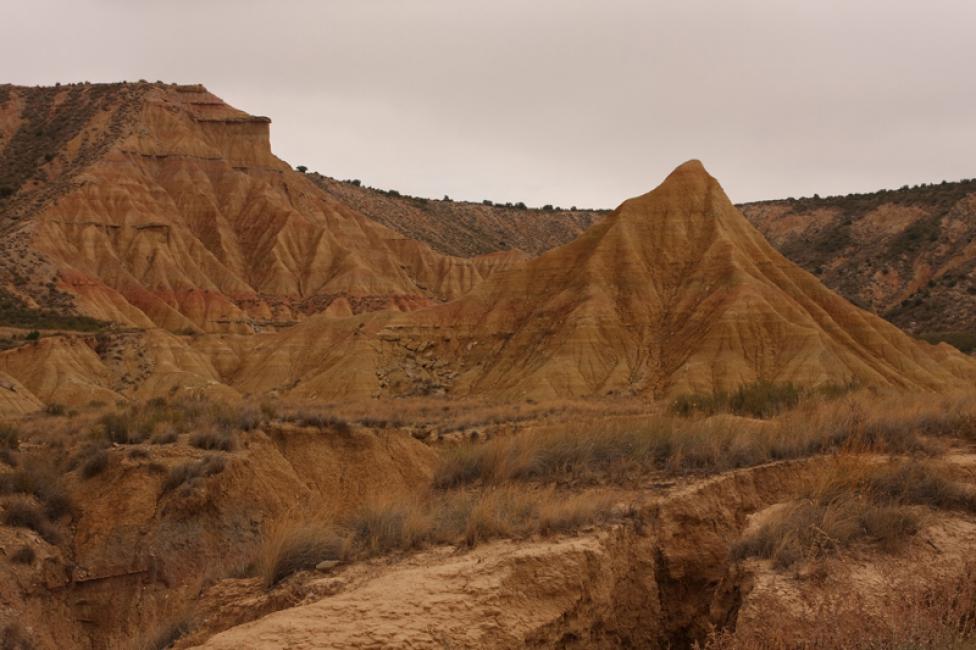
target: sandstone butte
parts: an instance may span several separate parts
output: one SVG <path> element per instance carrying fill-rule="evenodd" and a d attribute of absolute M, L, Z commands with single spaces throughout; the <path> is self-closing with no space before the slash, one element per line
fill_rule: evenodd
<path fill-rule="evenodd" d="M 0 86 L 0 143 L 6 192 L 14 195 L 0 201 L 3 262 L 0 273 L 4 288 L 25 300 L 132 327 L 211 332 L 252 332 L 263 325 L 289 323 L 319 312 L 346 315 L 372 309 L 408 309 L 456 298 L 493 270 L 522 257 L 517 251 L 467 259 L 442 255 L 372 221 L 333 198 L 271 153 L 268 118 L 251 116 L 224 103 L 201 86 L 140 83 L 28 88 Z M 52 292 L 65 300 L 49 306 Z"/>
<path fill-rule="evenodd" d="M 228 397 L 270 394 L 319 399 L 439 395 L 501 399 L 614 396 L 668 397 L 683 393 L 728 390 L 758 380 L 805 385 L 843 384 L 937 390 L 959 387 L 976 379 L 976 362 L 946 345 L 933 346 L 913 339 L 882 319 L 852 305 L 778 253 L 732 204 L 719 185 L 696 160 L 680 166 L 655 191 L 627 201 L 572 242 L 530 259 L 516 251 L 468 259 L 441 255 L 364 217 L 270 154 L 268 121 L 235 110 L 199 86 L 123 85 L 33 89 L 2 87 L 0 127 L 8 152 L 35 151 L 24 143 L 60 115 L 78 128 L 59 131 L 38 170 L 20 179 L 3 205 L 2 240 L 4 289 L 37 306 L 70 310 L 123 326 L 104 333 L 54 335 L 0 353 L 0 372 L 21 394 L 9 410 L 26 410 L 37 401 L 71 403 L 150 397 L 182 389 Z"/>

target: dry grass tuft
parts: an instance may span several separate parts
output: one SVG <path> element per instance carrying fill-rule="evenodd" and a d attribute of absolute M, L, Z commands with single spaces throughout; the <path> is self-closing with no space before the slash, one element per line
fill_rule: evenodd
<path fill-rule="evenodd" d="M 813 401 L 769 421 L 723 416 L 696 419 L 658 415 L 635 418 L 593 418 L 496 437 L 486 441 L 466 441 L 444 450 L 433 484 L 442 489 L 471 485 L 500 485 L 513 481 L 625 482 L 653 470 L 679 474 L 691 472 L 716 472 L 830 452 L 855 451 L 933 456 L 938 450 L 937 437 L 976 437 L 976 401 L 969 397 L 909 400 L 903 396 L 887 399 L 865 394 L 828 401 Z"/>
<path fill-rule="evenodd" d="M 199 479 L 219 474 L 225 469 L 226 461 L 218 456 L 209 456 L 199 461 L 183 463 L 171 469 L 162 487 L 164 493 L 169 492 L 185 484 L 192 483 Z"/>
<path fill-rule="evenodd" d="M 218 431 L 200 431 L 190 436 L 190 441 L 191 446 L 202 449 L 229 452 L 234 450 L 238 446 L 232 434 Z"/>
<path fill-rule="evenodd" d="M 135 646 L 143 650 L 165 650 L 172 647 L 176 642 L 190 632 L 191 625 L 189 616 L 181 616 L 172 621 L 166 622 L 158 626 L 152 633 L 148 635 L 148 640 L 139 643 Z"/>
<path fill-rule="evenodd" d="M 741 560 L 749 557 L 770 558 L 777 569 L 785 569 L 802 560 L 821 557 L 862 543 L 875 545 L 885 552 L 895 552 L 920 529 L 919 514 L 909 506 L 923 506 L 933 509 L 961 509 L 976 513 L 976 494 L 952 480 L 945 468 L 930 462 L 896 461 L 879 466 L 867 467 L 852 460 L 845 460 L 829 470 L 805 498 L 786 506 L 753 533 L 736 542 L 729 551 L 733 560 Z"/>
<path fill-rule="evenodd" d="M 264 562 L 262 572 L 266 586 L 273 586 L 298 571 L 314 569 L 320 562 L 342 560 L 346 555 L 346 541 L 330 528 L 314 524 L 306 524 L 278 530 L 266 543 L 262 555 Z"/>
<path fill-rule="evenodd" d="M 751 628 L 749 632 L 726 629 L 714 631 L 700 647 L 706 650 L 792 650 L 797 648 L 851 650 L 971 650 L 976 647 L 976 566 L 970 565 L 957 577 L 947 580 L 945 576 L 926 575 L 925 567 L 919 567 L 920 576 L 915 576 L 905 584 L 894 585 L 884 606 L 884 616 L 879 617 L 876 608 L 868 606 L 859 598 L 844 594 L 820 607 L 815 618 L 801 631 L 791 625 L 773 624 Z M 777 621 L 776 601 L 769 606 L 769 621 Z M 933 585 L 925 590 L 918 587 L 922 584 Z"/>
<path fill-rule="evenodd" d="M 81 463 L 80 468 L 80 473 L 83 478 L 89 479 L 102 473 L 107 468 L 109 457 L 107 451 L 103 449 L 97 449 L 88 454 Z"/>
<path fill-rule="evenodd" d="M 53 520 L 72 513 L 73 506 L 63 485 L 61 475 L 53 464 L 47 459 L 31 458 L 24 462 L 22 466 L 12 472 L 0 475 L 0 494 L 16 494 L 33 496 L 43 505 L 47 517 Z"/>
<path fill-rule="evenodd" d="M 20 498 L 9 501 L 5 504 L 2 519 L 3 524 L 13 527 L 26 528 L 34 531 L 51 544 L 56 544 L 60 537 L 50 524 L 43 510 L 28 499 Z"/>
<path fill-rule="evenodd" d="M 36 554 L 33 548 L 25 545 L 21 547 L 11 555 L 11 561 L 20 564 L 33 564 L 36 558 Z"/>
<path fill-rule="evenodd" d="M 35 646 L 30 640 L 25 629 L 20 623 L 15 621 L 6 623 L 0 628 L 0 649 L 5 650 L 34 650 Z"/>
<path fill-rule="evenodd" d="M 459 491 L 429 495 L 426 499 L 388 500 L 367 503 L 347 515 L 329 523 L 306 523 L 274 533 L 265 546 L 260 563 L 266 584 L 270 586 L 298 571 L 312 568 L 323 560 L 353 560 L 417 549 L 436 544 L 449 544 L 471 547 L 488 540 L 500 538 L 522 538 L 537 534 L 546 535 L 569 532 L 592 523 L 609 520 L 613 515 L 613 502 L 608 496 L 595 494 L 566 495 L 551 489 L 526 491 L 512 486 L 476 492 Z"/>
<path fill-rule="evenodd" d="M 19 447 L 21 432 L 17 427 L 9 423 L 0 423 L 0 449 L 13 450 L 17 450 Z"/>
<path fill-rule="evenodd" d="M 299 426 L 324 430 L 331 430 L 342 435 L 351 435 L 352 428 L 348 421 L 331 413 L 305 408 L 285 414 L 282 418 L 286 421 L 291 422 Z"/>

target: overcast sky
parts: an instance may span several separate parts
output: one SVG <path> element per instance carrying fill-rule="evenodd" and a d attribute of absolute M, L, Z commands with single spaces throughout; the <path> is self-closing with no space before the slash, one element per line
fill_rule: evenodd
<path fill-rule="evenodd" d="M 273 0 L 0 0 L 0 81 L 34 85 L 71 81 L 157 80 L 200 83 L 242 110 L 272 117 L 272 148 L 286 161 L 328 174 L 419 195 L 609 207 L 655 186 L 677 163 L 699 157 L 736 201 L 865 190 L 976 176 L 976 0 Z"/>

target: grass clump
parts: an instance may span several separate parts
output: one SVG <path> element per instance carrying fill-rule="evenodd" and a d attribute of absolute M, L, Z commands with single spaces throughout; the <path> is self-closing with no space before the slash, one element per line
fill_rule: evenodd
<path fill-rule="evenodd" d="M 732 392 L 718 391 L 711 393 L 690 393 L 677 396 L 670 405 L 669 410 L 674 415 L 689 417 L 695 414 L 713 415 L 719 413 L 729 413 L 742 416 L 765 419 L 797 407 L 802 400 L 817 399 L 835 399 L 854 390 L 855 385 L 841 385 L 829 384 L 810 389 L 803 389 L 790 382 L 757 381 L 742 385 Z"/>
<path fill-rule="evenodd" d="M 22 495 L 31 496 L 43 505 L 46 516 L 53 520 L 58 519 L 73 512 L 73 505 L 63 485 L 61 476 L 53 465 L 48 462 L 33 459 L 12 472 L 0 475 L 0 494 Z"/>
<path fill-rule="evenodd" d="M 313 569 L 323 561 L 341 561 L 346 555 L 346 541 L 332 529 L 318 525 L 310 524 L 290 528 L 279 531 L 267 544 L 264 552 L 267 562 L 263 572 L 265 583 L 268 587 L 273 586 L 289 576 L 300 571 Z"/>
<path fill-rule="evenodd" d="M 0 647 L 4 650 L 35 650 L 35 645 L 32 643 L 22 625 L 18 622 L 9 622 L 0 627 Z"/>
<path fill-rule="evenodd" d="M 33 564 L 36 558 L 36 553 L 32 547 L 26 545 L 21 547 L 10 556 L 11 561 L 18 564 L 26 564 L 28 565 Z"/>
<path fill-rule="evenodd" d="M 167 444 L 175 441 L 181 433 L 194 432 L 201 448 L 226 450 L 228 444 L 225 440 L 237 432 L 251 431 L 261 426 L 265 420 L 261 411 L 248 405 L 223 403 L 197 398 L 174 402 L 161 398 L 155 398 L 143 404 L 134 405 L 104 415 L 99 419 L 98 424 L 107 440 L 119 444 L 136 444 L 149 440 L 155 444 Z"/>
<path fill-rule="evenodd" d="M 199 461 L 185 463 L 172 468 L 162 486 L 164 493 L 170 492 L 183 485 L 207 477 L 221 473 L 226 468 L 226 461 L 218 456 L 209 456 Z"/>
<path fill-rule="evenodd" d="M 0 423 L 0 449 L 15 450 L 19 449 L 20 439 L 21 434 L 19 429 L 13 425 L 8 423 Z"/>
<path fill-rule="evenodd" d="M 352 428 L 349 422 L 342 418 L 332 414 L 326 414 L 321 412 L 306 410 L 300 410 L 293 413 L 285 415 L 282 419 L 302 427 L 315 428 L 321 430 L 331 430 L 342 435 L 348 435 L 352 433 Z"/>
<path fill-rule="evenodd" d="M 236 448 L 236 442 L 232 435 L 228 433 L 217 431 L 200 431 L 191 435 L 190 440 L 191 446 L 205 450 L 231 452 Z"/>
<path fill-rule="evenodd" d="M 846 450 L 919 455 L 930 455 L 937 451 L 933 436 L 976 437 L 976 406 L 969 401 L 938 400 L 924 405 L 857 397 L 838 402 L 805 404 L 770 421 L 745 420 L 729 416 L 694 418 L 652 415 L 637 421 L 625 419 L 572 422 L 526 433 L 494 437 L 486 442 L 467 441 L 444 449 L 433 479 L 435 488 L 446 489 L 469 485 L 498 485 L 512 481 L 593 483 L 597 482 L 626 483 L 650 472 L 677 474 L 724 471 L 772 462 Z"/>
<path fill-rule="evenodd" d="M 66 415 L 68 413 L 67 409 L 63 404 L 57 403 L 51 403 L 46 405 L 44 409 L 44 413 L 50 416 L 57 417 Z"/>
<path fill-rule="evenodd" d="M 149 440 L 150 444 L 157 445 L 163 445 L 177 443 L 179 436 L 174 430 L 169 430 L 155 435 Z"/>
<path fill-rule="evenodd" d="M 887 552 L 897 550 L 920 529 L 919 514 L 909 506 L 924 506 L 932 509 L 976 511 L 976 494 L 952 480 L 944 468 L 931 463 L 912 460 L 895 462 L 865 470 L 859 467 L 838 466 L 803 500 L 786 505 L 755 531 L 736 542 L 730 552 L 733 559 L 740 560 L 750 557 L 771 559 L 776 568 L 785 569 L 802 560 L 817 558 L 863 543 L 875 545 Z"/>
<path fill-rule="evenodd" d="M 154 631 L 147 635 L 148 640 L 138 643 L 136 647 L 146 650 L 165 650 L 172 647 L 176 642 L 190 632 L 191 628 L 191 622 L 189 616 L 182 616 L 170 621 L 158 625 Z"/>
<path fill-rule="evenodd" d="M 261 563 L 266 585 L 272 586 L 295 572 L 313 568 L 321 561 L 362 559 L 421 548 L 434 544 L 448 544 L 471 547 L 489 539 L 554 534 L 572 531 L 584 525 L 609 519 L 613 510 L 609 497 L 596 494 L 566 495 L 550 490 L 526 490 L 506 487 L 477 492 L 459 491 L 413 499 L 372 501 L 333 521 L 315 524 L 303 524 L 273 535 L 265 546 Z"/>
<path fill-rule="evenodd" d="M 50 543 L 55 544 L 59 540 L 56 532 L 51 526 L 46 515 L 42 509 L 29 500 L 21 498 L 9 501 L 5 505 L 2 520 L 3 524 L 12 527 L 26 528 L 35 531 L 44 539 Z"/>
<path fill-rule="evenodd" d="M 80 469 L 80 473 L 83 478 L 88 479 L 92 478 L 102 473 L 107 468 L 109 459 L 107 451 L 103 449 L 93 451 L 90 455 L 89 454 L 81 464 Z"/>

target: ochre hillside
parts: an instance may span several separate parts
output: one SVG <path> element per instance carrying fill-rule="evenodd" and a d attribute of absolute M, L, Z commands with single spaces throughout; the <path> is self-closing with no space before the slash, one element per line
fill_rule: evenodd
<path fill-rule="evenodd" d="M 322 399 L 418 395 L 536 398 L 636 395 L 647 397 L 726 390 L 757 381 L 940 389 L 976 378 L 976 363 L 948 348 L 926 345 L 849 303 L 778 253 L 731 203 L 715 180 L 695 161 L 682 165 L 657 190 L 626 202 L 570 242 L 531 259 L 517 250 L 470 258 L 450 257 L 373 221 L 360 210 L 386 214 L 346 182 L 335 186 L 294 170 L 270 153 L 269 120 L 238 111 L 200 87 L 144 83 L 33 88 L 1 87 L 2 164 L 0 306 L 12 325 L 91 330 L 110 322 L 99 334 L 57 334 L 30 343 L 11 339 L 0 354 L 0 371 L 9 385 L 8 411 L 22 411 L 42 402 L 109 402 L 191 390 L 221 397 L 270 394 Z M 525 247 L 538 252 L 584 225 L 585 218 L 559 226 L 560 212 L 515 210 L 544 226 L 524 230 Z M 470 241 L 461 225 L 443 231 L 446 248 L 487 241 L 490 220 L 478 218 Z M 408 219 L 420 231 L 437 230 L 444 214 L 427 223 Z M 516 232 L 523 221 L 505 217 L 502 232 Z"/>
<path fill-rule="evenodd" d="M 860 194 L 755 202 L 737 206 L 775 248 L 849 300 L 926 339 L 947 340 L 967 352 L 976 348 L 976 178 Z M 325 191 L 378 222 L 445 253 L 464 256 L 516 249 L 536 255 L 575 239 L 583 230 L 608 214 L 601 210 L 527 209 L 502 204 L 426 199 L 362 186 L 357 181 L 339 181 L 316 174 L 308 174 Z"/>
<path fill-rule="evenodd" d="M 0 211 L 3 215 L 3 259 L 0 288 L 26 305 L 59 310 L 134 327 L 160 326 L 172 330 L 249 332 L 264 324 L 283 324 L 322 311 L 341 316 L 381 308 L 410 309 L 458 297 L 492 271 L 521 258 L 516 252 L 464 260 L 433 253 L 429 247 L 386 229 L 322 192 L 317 186 L 271 154 L 268 119 L 237 111 L 201 87 L 154 84 L 83 85 L 48 88 L 3 87 L 0 96 Z"/>
<path fill-rule="evenodd" d="M 473 256 L 515 249 L 534 255 L 571 241 L 609 211 L 570 209 L 549 206 L 539 209 L 527 208 L 524 204 L 498 203 L 487 200 L 481 203 L 405 196 L 394 190 L 386 191 L 365 187 L 358 181 L 341 181 L 310 172 L 308 177 L 327 193 L 372 219 L 413 239 L 425 242 L 440 253 L 462 256 Z"/>
<path fill-rule="evenodd" d="M 746 216 L 782 253 L 822 279 L 824 283 L 850 299 L 918 335 L 944 337 L 968 349 L 974 348 L 976 325 L 976 179 L 841 196 L 760 202 L 740 206 Z"/>
<path fill-rule="evenodd" d="M 251 356 L 244 376 L 262 377 L 243 384 L 252 392 L 271 377 L 280 387 L 294 381 L 298 395 L 321 398 L 334 393 L 339 373 L 348 373 L 341 392 L 365 395 L 435 393 L 539 398 L 625 394 L 653 396 L 731 389 L 758 380 L 806 385 L 853 384 L 938 389 L 976 378 L 976 363 L 949 347 L 919 343 L 880 318 L 848 303 L 777 252 L 731 203 L 719 185 L 696 160 L 679 167 L 654 191 L 629 201 L 570 244 L 549 251 L 521 267 L 498 273 L 455 302 L 409 313 L 379 315 L 335 325 L 321 318 L 306 321 Z"/>

